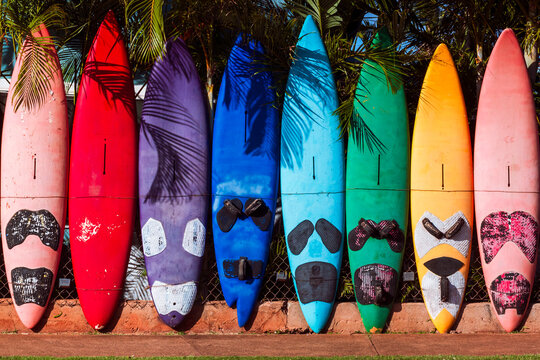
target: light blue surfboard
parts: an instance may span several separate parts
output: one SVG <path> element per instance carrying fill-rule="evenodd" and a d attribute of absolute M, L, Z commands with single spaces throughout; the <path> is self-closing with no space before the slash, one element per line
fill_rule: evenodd
<path fill-rule="evenodd" d="M 333 307 L 340 271 L 343 247 L 344 219 L 344 146 L 339 134 L 339 119 L 334 113 L 338 106 L 337 92 L 326 51 L 317 27 L 309 15 L 303 25 L 296 48 L 296 55 L 289 74 L 283 112 L 281 150 L 281 189 L 284 226 L 291 272 L 303 314 L 310 328 L 317 333 L 324 329 Z"/>

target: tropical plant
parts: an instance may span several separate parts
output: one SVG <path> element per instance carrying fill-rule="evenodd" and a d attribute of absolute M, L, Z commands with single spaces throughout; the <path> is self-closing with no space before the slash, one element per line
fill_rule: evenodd
<path fill-rule="evenodd" d="M 43 102 L 47 93 L 50 89 L 50 80 L 54 73 L 58 70 L 58 66 L 50 50 L 55 44 L 53 37 L 45 37 L 38 34 L 39 27 L 43 25 L 50 29 L 61 28 L 65 23 L 65 13 L 63 8 L 60 4 L 45 0 L 39 1 L 28 1 L 7 0 L 1 4 L 0 27 L 0 39 L 4 39 L 6 32 L 10 34 L 17 50 L 17 56 L 26 58 L 22 63 L 18 77 L 14 85 L 14 91 L 13 100 L 16 112 L 22 106 L 29 110 L 39 107 Z"/>
<path fill-rule="evenodd" d="M 59 51 L 59 55 L 62 66 L 64 81 L 72 86 L 75 94 L 74 101 L 77 97 L 78 86 L 82 75 L 85 60 L 88 53 L 93 42 L 94 37 L 101 23 L 108 11 L 112 10 L 119 19 L 119 23 L 123 23 L 125 11 L 122 0 L 71 0 L 65 2 L 66 24 L 61 34 L 62 38 L 61 47 Z"/>

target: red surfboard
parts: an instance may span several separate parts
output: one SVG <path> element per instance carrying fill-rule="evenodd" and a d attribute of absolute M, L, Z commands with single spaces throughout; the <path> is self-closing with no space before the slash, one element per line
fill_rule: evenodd
<path fill-rule="evenodd" d="M 103 329 L 111 319 L 123 292 L 123 285 L 129 256 L 136 198 L 136 149 L 135 96 L 127 52 L 114 13 L 110 11 L 99 28 L 87 58 L 82 77 L 77 100 L 72 133 L 72 141 L 70 165 L 69 202 L 70 242 L 75 281 L 82 309 L 89 324 L 96 330 Z"/>

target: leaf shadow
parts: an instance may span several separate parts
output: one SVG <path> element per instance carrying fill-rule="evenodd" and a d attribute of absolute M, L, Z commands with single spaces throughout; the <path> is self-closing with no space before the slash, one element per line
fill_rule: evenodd
<path fill-rule="evenodd" d="M 181 203 L 197 196 L 208 194 L 208 143 L 196 139 L 207 138 L 206 114 L 204 110 L 202 91 L 200 87 L 196 70 L 186 46 L 181 40 L 168 42 L 166 48 L 166 54 L 154 68 L 152 72 L 142 111 L 141 132 L 149 147 L 154 148 L 157 153 L 157 168 L 151 185 L 145 197 L 144 202 L 155 203 L 159 201 L 167 201 L 171 203 Z M 199 93 L 184 97 L 178 95 L 175 90 L 179 83 L 189 88 L 192 92 Z M 200 99 L 200 107 L 192 106 L 198 95 Z M 203 122 L 199 117 L 204 117 Z"/>
<path fill-rule="evenodd" d="M 303 145 L 314 125 L 324 126 L 325 121 L 317 111 L 306 103 L 305 99 L 312 99 L 318 102 L 318 109 L 321 105 L 331 106 L 336 98 L 335 86 L 329 72 L 328 58 L 325 52 L 311 50 L 298 45 L 295 55 L 295 59 L 292 64 L 287 84 L 283 113 L 281 162 L 286 168 L 291 168 L 295 165 L 301 166 L 303 159 Z"/>
<path fill-rule="evenodd" d="M 265 156 L 276 161 L 277 149 L 279 142 L 278 136 L 276 136 L 278 120 L 276 118 L 278 113 L 276 107 L 276 96 L 273 90 L 273 77 L 263 64 L 264 60 L 264 51 L 260 43 L 240 34 L 231 52 L 223 78 L 225 88 L 219 91 L 224 91 L 224 105 L 228 108 L 244 108 L 245 126 L 245 132 L 244 153 L 253 156 Z"/>
<path fill-rule="evenodd" d="M 129 66 L 126 66 L 99 61 L 87 61 L 82 76 L 86 76 L 96 83 L 101 93 L 108 96 L 103 97 L 108 99 L 110 104 L 116 104 L 118 100 L 122 104 L 129 115 L 135 117 L 135 111 L 133 89 L 133 82 Z"/>
<path fill-rule="evenodd" d="M 86 77 L 95 83 L 100 91 L 109 102 L 109 104 L 116 106 L 117 101 L 122 105 L 128 114 L 134 118 L 136 117 L 134 90 L 133 87 L 133 80 L 125 46 L 118 24 L 113 14 L 109 12 L 100 27 L 93 44 L 88 54 L 86 63 L 85 63 L 82 76 Z M 105 55 L 102 52 L 104 48 L 109 50 Z M 124 65 L 123 62 L 123 56 L 126 60 Z"/>
<path fill-rule="evenodd" d="M 375 114 L 365 105 L 372 95 L 370 90 L 375 84 L 386 83 L 389 88 L 391 87 L 386 75 L 378 65 L 369 62 L 365 62 L 364 66 L 370 66 L 374 68 L 369 71 L 364 71 L 360 77 L 355 92 L 355 107 L 352 119 L 351 131 L 351 135 L 354 142 L 362 152 L 366 148 L 372 154 L 376 152 L 385 153 L 387 149 L 384 144 L 371 129 L 364 118 L 373 118 Z M 361 116 L 358 107 L 361 108 L 363 113 L 370 116 Z"/>

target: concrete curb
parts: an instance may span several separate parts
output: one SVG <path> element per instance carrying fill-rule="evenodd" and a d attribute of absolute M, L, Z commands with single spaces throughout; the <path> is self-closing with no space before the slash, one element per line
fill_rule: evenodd
<path fill-rule="evenodd" d="M 228 334 L 251 333 L 305 333 L 310 332 L 301 312 L 298 302 L 286 301 L 263 302 L 257 307 L 245 328 L 238 328 L 235 309 L 229 308 L 222 300 L 195 305 L 192 311 L 176 331 L 188 334 Z M 30 332 L 47 333 L 84 333 L 95 332 L 86 322 L 78 300 L 60 300 L 50 304 L 43 319 L 37 327 L 31 331 L 25 328 L 19 320 L 14 308 L 9 299 L 4 299 L 0 304 L 0 332 L 9 332 L 26 333 Z M 118 334 L 159 334 L 170 333 L 174 331 L 159 320 L 152 301 L 126 301 L 119 306 L 116 316 L 106 332 Z M 430 333 L 435 331 L 423 303 L 396 304 L 386 332 L 392 333 Z M 504 332 L 491 312 L 489 303 L 471 303 L 466 304 L 453 332 L 460 333 L 499 333 Z M 365 332 L 356 304 L 350 301 L 336 304 L 325 333 L 352 334 Z M 531 333 L 540 333 L 540 304 L 533 304 L 527 319 L 521 331 Z"/>

